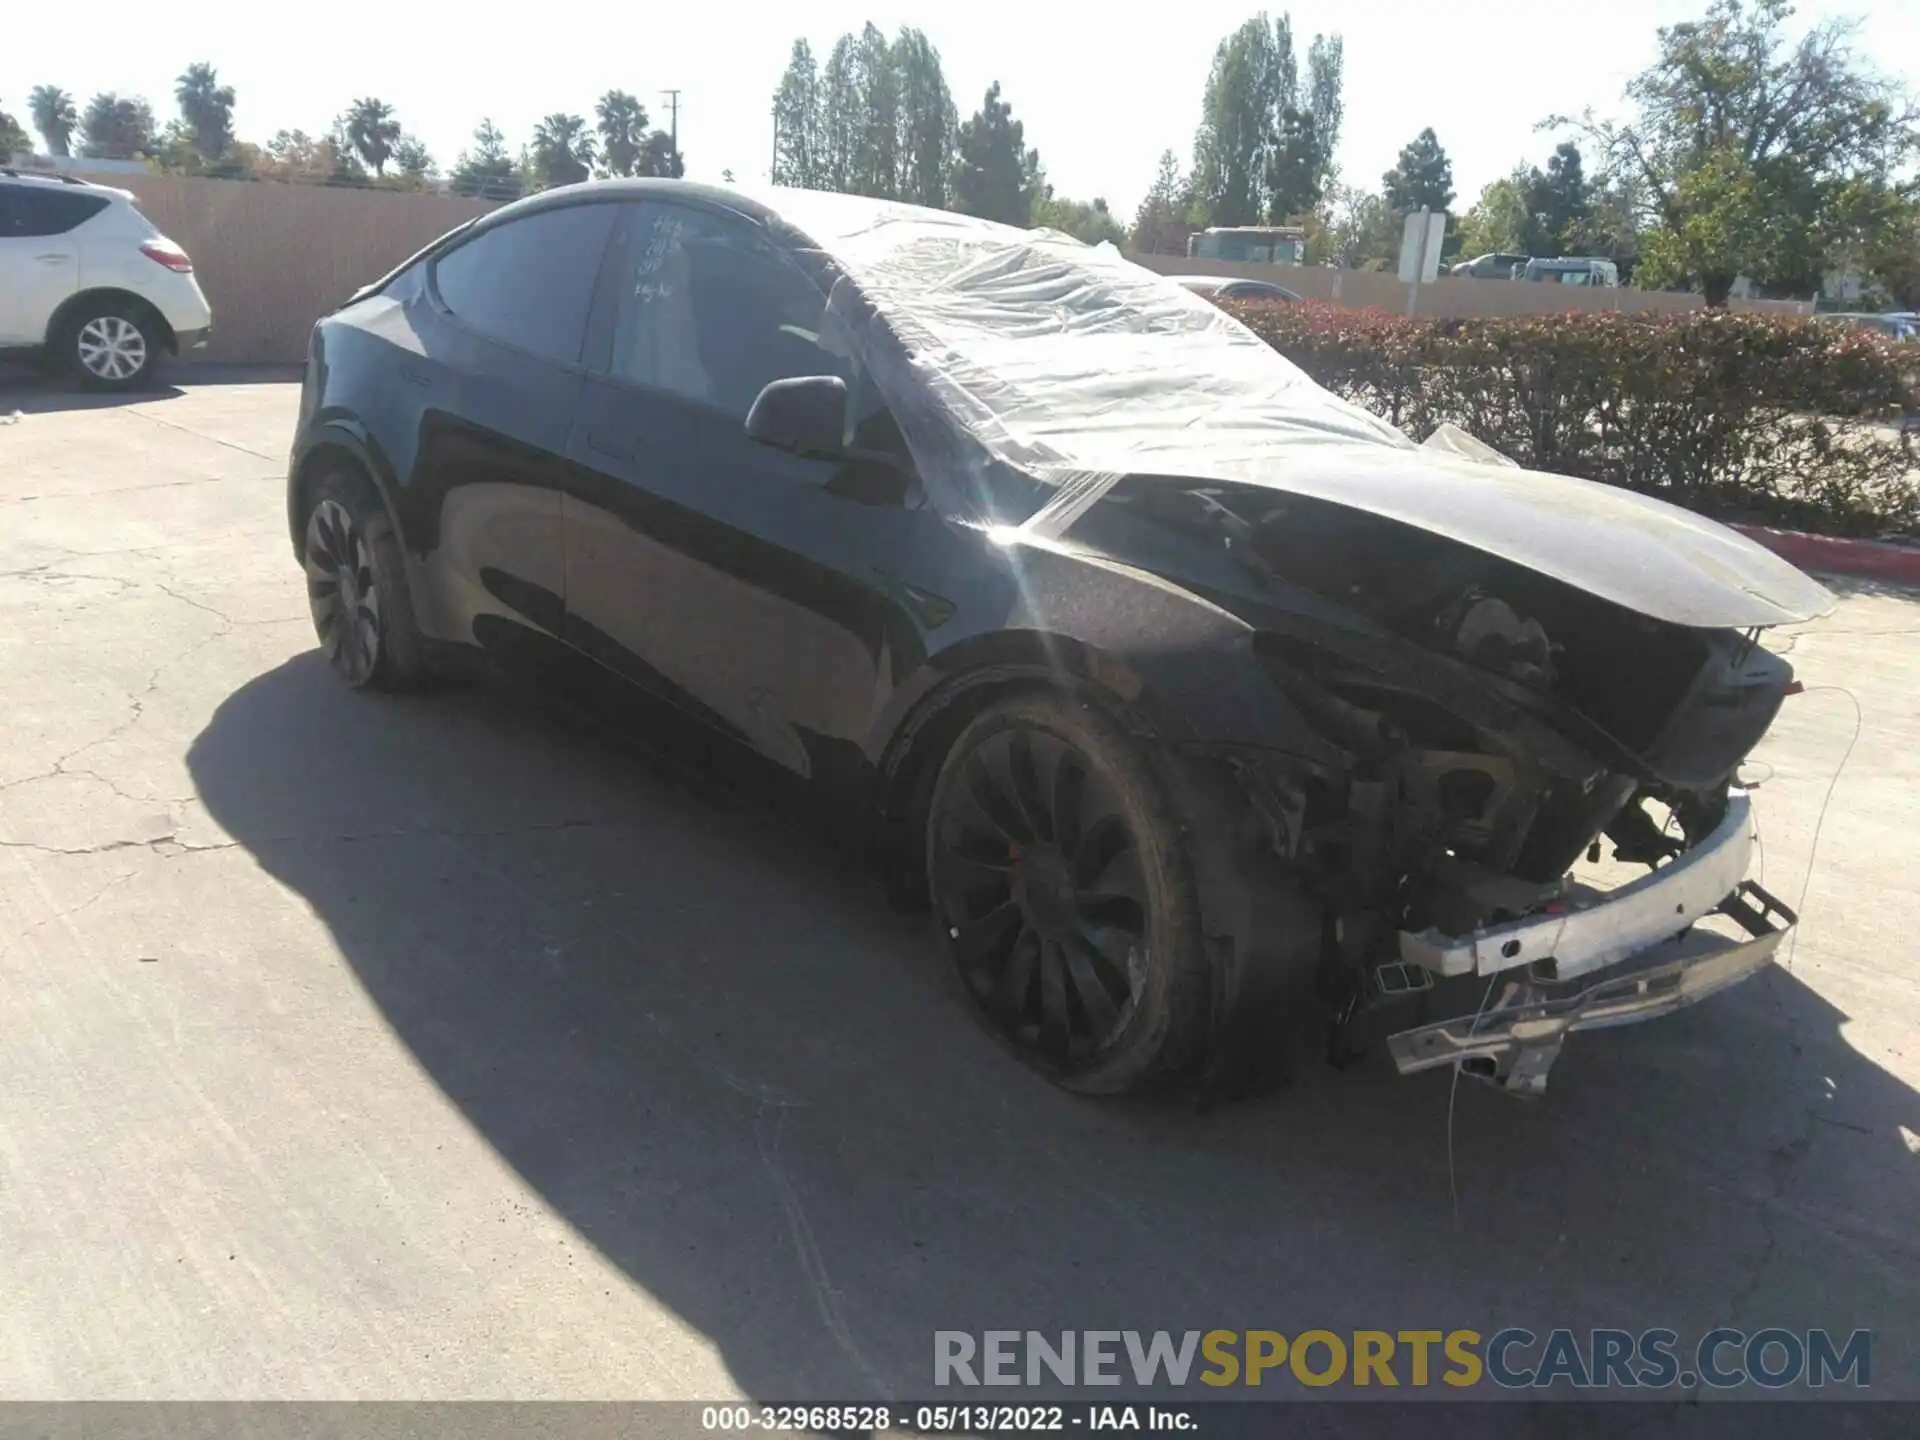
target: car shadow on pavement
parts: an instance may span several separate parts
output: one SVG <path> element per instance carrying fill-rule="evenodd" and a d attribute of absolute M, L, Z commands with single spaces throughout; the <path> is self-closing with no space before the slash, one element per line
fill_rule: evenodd
<path fill-rule="evenodd" d="M 348 694 L 309 653 L 252 680 L 218 707 L 187 757 L 199 797 L 218 824 L 320 917 L 394 1036 L 545 1202 L 646 1291 L 712 1340 L 743 1391 L 763 1400 L 931 1399 L 936 1329 L 1464 1329 L 1668 1326 L 1691 1340 L 1717 1324 L 1876 1330 L 1874 1394 L 1918 1394 L 1915 1210 L 1920 1096 L 1845 1043 L 1842 1014 L 1784 970 L 1659 1024 L 1571 1041 L 1547 1098 L 1527 1104 L 1436 1073 L 1403 1081 L 1378 1057 L 1339 1074 L 1311 1062 L 1284 1092 L 1201 1115 L 1179 1101 L 1095 1103 L 1065 1095 L 1028 1073 L 968 1020 L 921 925 L 890 909 L 861 863 L 746 796 L 718 792 L 587 730 L 491 689 L 391 699 Z"/>

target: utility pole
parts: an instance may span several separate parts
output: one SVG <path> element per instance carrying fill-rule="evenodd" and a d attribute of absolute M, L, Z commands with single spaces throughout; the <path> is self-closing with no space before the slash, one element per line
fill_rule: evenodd
<path fill-rule="evenodd" d="M 676 176 L 682 168 L 677 138 L 677 123 L 679 99 L 681 93 L 680 89 L 668 89 L 661 92 L 668 100 L 670 111 L 670 129 L 671 163 Z"/>

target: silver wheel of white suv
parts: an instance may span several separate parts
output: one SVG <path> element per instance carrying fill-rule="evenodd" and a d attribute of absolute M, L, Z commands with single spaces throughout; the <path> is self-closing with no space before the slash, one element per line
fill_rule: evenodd
<path fill-rule="evenodd" d="M 89 388 L 112 390 L 134 388 L 148 377 L 159 359 L 160 337 L 154 321 L 137 307 L 109 300 L 89 306 L 66 322 L 56 347 L 78 380 Z"/>

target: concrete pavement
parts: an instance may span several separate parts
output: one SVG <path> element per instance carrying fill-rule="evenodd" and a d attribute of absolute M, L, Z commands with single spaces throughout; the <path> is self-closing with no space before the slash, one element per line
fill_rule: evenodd
<path fill-rule="evenodd" d="M 1027 1075 L 968 1022 L 925 935 L 891 911 L 861 868 L 745 798 L 718 794 L 511 696 L 476 690 L 400 699 L 348 695 L 319 662 L 284 530 L 282 488 L 294 386 L 194 386 L 131 403 L 81 404 L 38 389 L 0 397 L 0 499 L 0 1398 L 926 1397 L 935 1328 L 1643 1328 L 1873 1328 L 1875 1394 L 1920 1398 L 1920 896 L 1920 600 L 1853 582 L 1836 617 L 1782 639 L 1806 683 L 1757 757 L 1767 886 L 1791 903 L 1801 894 L 1817 816 L 1854 725 L 1849 686 L 1863 724 L 1828 811 L 1791 963 L 1686 1015 L 1572 1043 L 1539 1104 L 1460 1086 L 1449 1169 L 1447 1076 L 1399 1080 L 1380 1059 L 1220 1113 L 1074 1100 Z"/>

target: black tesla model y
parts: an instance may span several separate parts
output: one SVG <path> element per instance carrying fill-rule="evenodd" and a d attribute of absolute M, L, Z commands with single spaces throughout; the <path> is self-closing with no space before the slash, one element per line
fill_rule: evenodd
<path fill-rule="evenodd" d="M 404 687 L 463 657 L 601 698 L 623 724 L 671 723 L 849 802 L 925 893 L 970 1004 L 1014 1052 L 1071 1088 L 1104 1093 L 1200 1072 L 1302 1032 L 1335 1039 L 1361 1015 L 1460 976 L 1509 981 L 1476 1013 L 1401 1030 L 1388 1043 L 1401 1071 L 1456 1064 L 1514 1090 L 1539 1090 L 1566 1033 L 1663 1014 L 1764 967 L 1793 918 L 1745 877 L 1754 821 L 1734 769 L 1771 723 L 1792 677 L 1757 634 L 1832 607 L 1824 589 L 1733 531 L 1631 492 L 1521 469 L 1454 431 L 1421 444 L 1318 387 L 1226 313 L 1106 247 L 883 201 L 782 190 L 755 196 L 674 181 L 610 181 L 557 189 L 503 208 L 444 237 L 315 326 L 290 467 L 289 522 L 327 659 L 351 687 Z M 1648 873 L 1607 890 L 1571 872 L 1601 847 Z"/>

